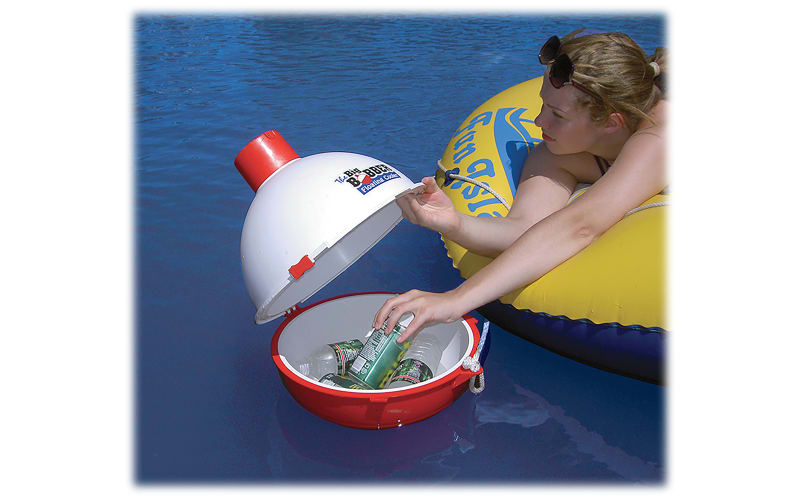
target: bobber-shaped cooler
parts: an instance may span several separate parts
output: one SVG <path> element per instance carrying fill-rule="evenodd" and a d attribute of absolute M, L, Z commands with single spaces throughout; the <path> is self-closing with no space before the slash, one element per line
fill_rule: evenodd
<path fill-rule="evenodd" d="M 465 391 L 469 379 L 479 373 L 463 367 L 465 360 L 476 354 L 480 336 L 474 319 L 466 315 L 461 321 L 429 328 L 446 348 L 432 380 L 398 389 L 365 391 L 329 387 L 299 373 L 293 365 L 323 344 L 367 336 L 375 313 L 393 293 L 362 293 L 326 300 L 306 308 L 298 306 L 355 262 L 402 220 L 402 213 L 395 199 L 410 193 L 424 190 L 423 183 L 414 183 L 393 167 L 372 157 L 346 152 L 320 153 L 301 158 L 275 130 L 269 130 L 252 141 L 237 155 L 234 164 L 256 193 L 245 218 L 241 239 L 241 263 L 246 287 L 256 309 L 255 322 L 260 324 L 285 315 L 272 340 L 271 354 L 285 386 L 298 403 L 318 416 L 343 425 L 373 429 L 399 426 L 426 418 L 447 406 Z"/>

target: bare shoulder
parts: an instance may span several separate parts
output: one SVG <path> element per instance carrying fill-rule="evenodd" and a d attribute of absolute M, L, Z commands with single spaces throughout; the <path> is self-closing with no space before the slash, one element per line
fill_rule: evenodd
<path fill-rule="evenodd" d="M 649 113 L 653 120 L 642 120 L 633 136 L 642 135 L 651 135 L 665 138 L 666 134 L 668 118 L 668 102 L 665 100 L 661 100 L 656 105 Z"/>
<path fill-rule="evenodd" d="M 668 102 L 662 99 L 651 111 L 650 115 L 654 120 L 644 120 L 624 145 L 615 163 L 616 170 L 623 170 L 635 165 L 638 169 L 645 169 L 652 171 L 665 168 L 665 151 L 667 147 L 667 123 L 668 117 L 667 110 Z"/>
<path fill-rule="evenodd" d="M 595 182 L 600 176 L 601 172 L 593 156 L 587 152 L 563 155 L 556 155 L 550 152 L 544 143 L 540 143 L 528 156 L 524 165 L 520 183 L 532 177 L 544 175 L 553 178 L 559 178 L 567 174 L 573 178 L 575 182 L 588 183 Z"/>
<path fill-rule="evenodd" d="M 507 218 L 521 220 L 529 227 L 565 206 L 578 181 L 577 176 L 573 174 L 576 169 L 565 168 L 565 164 L 570 165 L 572 160 L 565 157 L 577 155 L 567 155 L 561 156 L 553 155 L 544 144 L 540 144 L 528 155 L 513 202 Z"/>
<path fill-rule="evenodd" d="M 667 184 L 666 139 L 666 123 L 657 119 L 655 124 L 642 126 L 627 140 L 608 173 L 602 177 L 578 200 L 594 221 L 594 227 L 606 228 L 623 217 L 627 211 L 639 205 L 655 194 L 663 191 Z"/>

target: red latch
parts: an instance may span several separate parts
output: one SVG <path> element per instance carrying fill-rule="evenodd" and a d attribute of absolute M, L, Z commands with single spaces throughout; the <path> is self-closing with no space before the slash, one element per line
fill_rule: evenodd
<path fill-rule="evenodd" d="M 305 255 L 298 263 L 290 267 L 289 270 L 290 274 L 296 279 L 298 279 L 315 264 L 312 262 L 308 255 Z"/>

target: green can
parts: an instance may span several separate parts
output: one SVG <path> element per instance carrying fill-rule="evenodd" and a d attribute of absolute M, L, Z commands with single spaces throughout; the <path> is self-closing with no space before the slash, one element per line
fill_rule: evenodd
<path fill-rule="evenodd" d="M 398 368 L 393 372 L 388 383 L 388 388 L 400 387 L 420 383 L 428 380 L 433 377 L 433 371 L 423 362 L 412 358 L 408 358 L 402 360 L 399 364 Z"/>
<path fill-rule="evenodd" d="M 369 390 L 370 388 L 358 380 L 348 376 L 341 376 L 331 373 L 330 373 L 320 378 L 319 382 L 324 385 L 334 387 L 363 390 Z"/>
<path fill-rule="evenodd" d="M 374 389 L 381 389 L 387 381 L 410 346 L 410 341 L 399 344 L 395 341 L 404 331 L 413 318 L 413 314 L 407 313 L 395 327 L 389 335 L 385 335 L 385 326 L 378 330 L 373 331 L 349 369 L 348 375 Z"/>
<path fill-rule="evenodd" d="M 349 367 L 357 356 L 359 351 L 363 348 L 364 344 L 360 339 L 354 339 L 349 341 L 330 344 L 327 344 L 334 353 L 335 360 L 337 364 L 336 375 L 344 375 Z"/>

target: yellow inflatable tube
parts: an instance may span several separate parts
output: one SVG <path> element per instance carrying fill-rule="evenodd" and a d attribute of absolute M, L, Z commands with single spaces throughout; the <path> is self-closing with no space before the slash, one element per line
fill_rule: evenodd
<path fill-rule="evenodd" d="M 647 208 L 632 213 L 616 224 L 588 247 L 531 284 L 507 294 L 499 300 L 517 309 L 600 324 L 632 325 L 644 329 L 668 329 L 665 305 L 665 245 L 666 207 L 651 205 L 666 202 L 667 196 L 657 195 L 643 204 Z M 453 135 L 442 157 L 441 166 L 450 172 L 457 168 L 458 174 L 486 184 L 511 204 L 525 157 L 541 140 L 541 131 L 533 122 L 542 105 L 539 95 L 542 77 L 516 85 L 491 98 L 472 113 Z M 479 217 L 503 217 L 509 212 L 496 197 L 478 186 L 461 180 L 448 179 L 440 169 L 436 176 L 438 183 L 462 213 Z M 463 278 L 468 278 L 492 260 L 473 253 L 443 237 L 447 253 Z"/>

